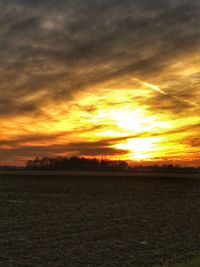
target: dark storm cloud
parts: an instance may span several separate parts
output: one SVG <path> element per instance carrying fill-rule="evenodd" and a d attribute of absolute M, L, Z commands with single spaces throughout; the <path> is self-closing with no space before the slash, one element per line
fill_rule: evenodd
<path fill-rule="evenodd" d="M 30 143 L 34 143 L 46 141 L 46 142 L 51 141 L 55 141 L 58 137 L 62 137 L 68 134 L 67 133 L 66 131 L 65 133 L 49 134 L 41 134 L 26 136 L 19 136 L 16 138 L 11 139 L 13 140 L 0 140 L 0 148 L 1 146 L 5 146 L 10 147 L 7 149 L 13 148 L 17 148 L 21 146 L 23 146 L 23 144 Z"/>
<path fill-rule="evenodd" d="M 35 144 L 43 142 L 48 142 L 46 143 L 52 142 L 56 143 L 56 140 L 60 138 L 63 139 L 65 139 L 71 135 L 84 133 L 89 131 L 93 131 L 99 129 L 101 129 L 102 126 L 87 126 L 89 127 L 76 128 L 73 130 L 73 134 L 71 131 L 62 131 L 58 133 L 43 133 L 20 135 L 22 136 L 19 135 L 15 138 L 14 138 L 7 140 L 1 139 L 0 142 L 0 148 L 6 146 L 8 147 L 8 150 L 12 148 L 13 149 L 18 148 L 24 145 L 25 144 L 31 144 L 36 146 Z M 104 142 L 104 145 L 108 145 L 113 139 L 112 139 Z M 94 147 L 95 145 L 97 143 L 94 143 Z"/>
<path fill-rule="evenodd" d="M 114 155 L 124 154 L 128 152 L 125 150 L 120 150 L 109 147 L 108 148 L 108 143 L 105 141 L 99 142 L 88 142 L 72 143 L 60 145 L 60 144 L 37 146 L 38 145 L 33 146 L 27 145 L 17 147 L 10 149 L 12 148 L 1 148 L 0 153 L 0 160 L 2 160 L 6 158 L 17 158 L 24 157 L 25 154 L 27 158 L 32 158 L 36 156 L 54 156 L 58 155 L 65 154 L 66 156 L 71 154 L 79 156 L 90 155 L 90 156 L 109 155 L 113 156 Z"/>
<path fill-rule="evenodd" d="M 147 80 L 162 73 L 166 74 L 166 70 L 175 57 L 190 53 L 200 45 L 200 34 L 199 30 L 200 20 L 200 5 L 199 0 L 183 1 L 159 0 L 155 1 L 127 0 L 104 0 L 48 1 L 27 1 L 17 0 L 0 3 L 0 21 L 1 25 L 0 34 L 0 112 L 3 116 L 8 115 L 36 113 L 40 114 L 40 107 L 50 100 L 58 101 L 70 99 L 77 91 L 94 84 L 121 76 L 130 75 Z M 28 98 L 41 92 L 45 93 L 31 102 Z M 180 102 L 180 109 L 188 108 Z M 173 98 L 172 103 L 169 109 L 173 109 Z M 190 90 L 189 97 L 194 93 Z"/>

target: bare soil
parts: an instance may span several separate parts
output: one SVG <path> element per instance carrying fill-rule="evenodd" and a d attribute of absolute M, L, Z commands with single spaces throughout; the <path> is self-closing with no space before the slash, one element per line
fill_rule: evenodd
<path fill-rule="evenodd" d="M 0 266 L 7 267 L 24 267 L 107 266 L 151 266 L 168 261 L 181 262 L 200 252 L 200 179 L 190 176 L 183 178 L 170 174 L 171 178 L 163 177 L 142 177 L 104 176 L 61 176 L 57 175 L 45 176 L 26 174 L 20 175 L 0 174 Z"/>

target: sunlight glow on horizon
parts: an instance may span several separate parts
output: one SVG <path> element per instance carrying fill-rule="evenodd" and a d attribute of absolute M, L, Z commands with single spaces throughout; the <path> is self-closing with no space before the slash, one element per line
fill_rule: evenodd
<path fill-rule="evenodd" d="M 181 127 L 194 124 L 198 122 L 198 116 L 185 119 L 181 117 L 175 119 L 173 114 L 162 112 L 152 112 L 145 103 L 149 98 L 152 93 L 152 89 L 157 87 L 149 83 L 139 82 L 135 84 L 131 81 L 128 88 L 126 83 L 126 88 L 116 89 L 109 90 L 106 86 L 105 89 L 97 88 L 94 93 L 90 93 L 90 90 L 82 93 L 75 99 L 66 105 L 62 102 L 56 107 L 49 106 L 47 115 L 50 120 L 35 121 L 26 127 L 26 131 L 22 128 L 22 137 L 29 133 L 40 133 L 53 135 L 53 142 L 67 147 L 71 143 L 84 143 L 86 140 L 89 144 L 101 142 L 104 149 L 112 150 L 111 154 L 98 153 L 98 147 L 95 156 L 100 157 L 106 155 L 111 159 L 115 159 L 132 160 L 137 162 L 144 161 L 156 162 L 156 159 L 172 157 L 173 158 L 177 157 L 187 159 L 191 159 L 190 153 L 196 151 L 182 142 L 193 133 L 192 129 L 188 131 L 181 131 Z M 34 146 L 52 146 L 52 139 L 42 140 L 38 139 L 34 140 L 23 140 L 23 145 L 31 146 L 34 141 Z M 10 138 L 16 134 L 14 127 L 12 128 L 11 124 L 7 123 L 10 128 Z M 84 156 L 89 157 L 92 155 L 83 152 L 79 152 L 75 149 L 73 153 Z M 142 91 L 146 93 L 143 96 L 144 105 L 138 95 L 138 91 Z M 22 126 L 26 119 L 21 118 Z M 158 93 L 163 94 L 162 90 L 156 90 Z M 64 153 L 59 155 L 68 155 Z M 3 148 L 10 148 L 8 146 Z"/>

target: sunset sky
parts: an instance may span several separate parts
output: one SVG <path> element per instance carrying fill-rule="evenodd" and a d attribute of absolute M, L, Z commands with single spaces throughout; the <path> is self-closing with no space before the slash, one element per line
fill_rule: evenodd
<path fill-rule="evenodd" d="M 161 164 L 170 163 L 191 166 L 200 166 L 200 0 L 47 0 L 8 0 L 0 2 L 0 165 L 11 164 L 22 165 L 29 159 L 39 156 L 68 156 L 105 157 L 109 159 L 119 159 L 148 164 Z"/>

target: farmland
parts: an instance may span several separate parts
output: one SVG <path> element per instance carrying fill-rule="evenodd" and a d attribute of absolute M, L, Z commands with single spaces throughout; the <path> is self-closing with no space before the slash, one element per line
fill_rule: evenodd
<path fill-rule="evenodd" d="M 69 173 L 58 174 L 22 172 L 0 172 L 0 266 L 16 267 L 18 266 L 31 267 L 98 266 L 152 266 L 166 262 L 184 262 L 200 252 L 200 180 L 197 175 L 182 174 L 147 174 L 129 175 L 124 174 L 116 175 L 112 174 L 96 175 L 92 172 L 85 175 Z"/>

